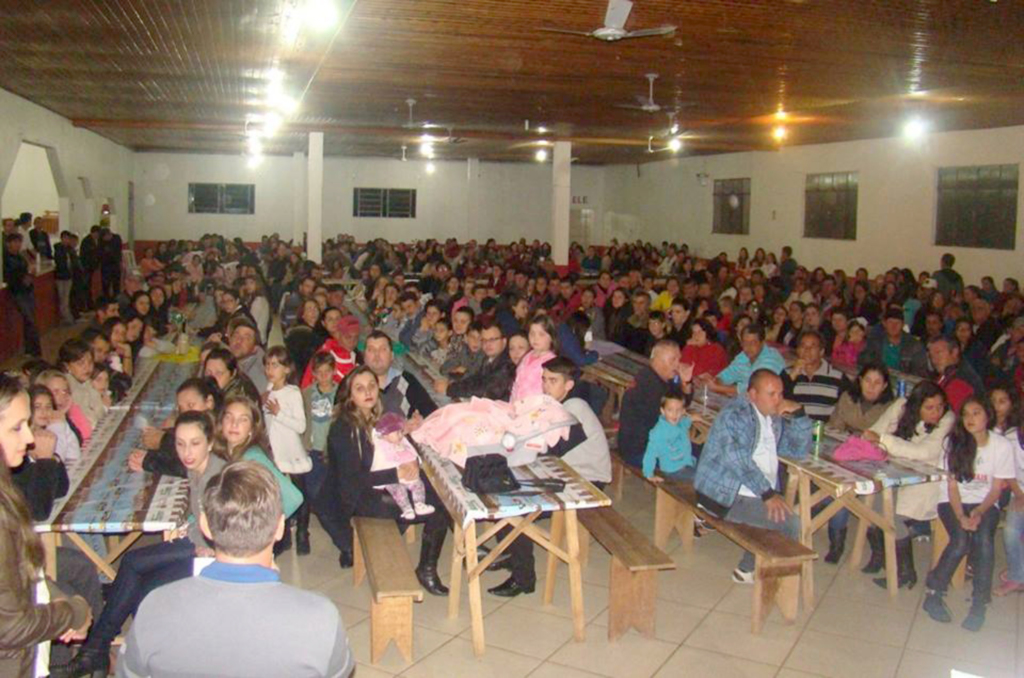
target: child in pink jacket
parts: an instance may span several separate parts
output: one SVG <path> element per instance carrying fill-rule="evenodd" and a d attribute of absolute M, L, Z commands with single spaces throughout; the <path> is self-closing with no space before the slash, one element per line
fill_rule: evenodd
<path fill-rule="evenodd" d="M 547 315 L 538 314 L 531 319 L 528 326 L 528 337 L 531 350 L 522 358 L 517 367 L 516 376 L 511 392 L 510 403 L 526 397 L 543 393 L 542 382 L 543 364 L 555 357 L 558 351 L 558 346 L 554 324 Z"/>

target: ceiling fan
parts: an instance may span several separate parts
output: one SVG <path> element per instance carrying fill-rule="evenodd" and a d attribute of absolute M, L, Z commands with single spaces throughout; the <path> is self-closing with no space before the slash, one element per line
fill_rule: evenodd
<path fill-rule="evenodd" d="M 608 42 L 614 42 L 622 39 L 646 37 L 670 34 L 676 30 L 676 26 L 671 25 L 628 31 L 624 28 L 634 3 L 629 0 L 609 0 L 603 26 L 588 32 L 555 28 L 541 28 L 540 31 L 563 33 L 591 37 Z"/>
<path fill-rule="evenodd" d="M 641 95 L 636 95 L 640 104 L 616 104 L 615 106 L 619 108 L 623 108 L 639 110 L 649 113 L 655 113 L 660 111 L 662 107 L 654 101 L 654 82 L 660 76 L 656 73 L 648 73 L 645 75 L 649 84 L 649 91 L 648 96 L 645 100 Z"/>

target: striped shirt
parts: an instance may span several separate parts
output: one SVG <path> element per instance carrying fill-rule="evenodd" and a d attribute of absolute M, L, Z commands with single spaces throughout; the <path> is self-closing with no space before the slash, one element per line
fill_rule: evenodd
<path fill-rule="evenodd" d="M 785 396 L 802 405 L 809 416 L 816 421 L 827 421 L 831 415 L 841 394 L 848 387 L 848 381 L 844 373 L 833 367 L 829 362 L 823 360 L 811 378 L 801 372 L 794 380 L 787 370 L 782 374 Z"/>

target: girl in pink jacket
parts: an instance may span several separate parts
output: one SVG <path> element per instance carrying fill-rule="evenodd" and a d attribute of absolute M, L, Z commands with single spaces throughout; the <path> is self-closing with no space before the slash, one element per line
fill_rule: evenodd
<path fill-rule="evenodd" d="M 543 364 L 555 357 L 559 350 L 556 331 L 553 323 L 547 315 L 538 313 L 528 322 L 528 337 L 531 349 L 522 359 L 517 367 L 516 376 L 511 392 L 510 403 L 526 397 L 543 393 L 542 382 Z"/>

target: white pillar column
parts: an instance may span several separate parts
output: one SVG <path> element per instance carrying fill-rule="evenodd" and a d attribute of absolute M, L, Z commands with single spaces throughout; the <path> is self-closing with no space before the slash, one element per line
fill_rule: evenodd
<path fill-rule="evenodd" d="M 307 193 L 308 197 L 307 228 L 307 258 L 320 264 L 322 256 L 322 213 L 323 191 L 323 132 L 309 134 L 309 145 L 307 165 Z"/>
<path fill-rule="evenodd" d="M 479 190 L 479 158 L 468 158 L 466 169 L 466 230 L 460 234 L 460 240 L 465 241 L 478 236 L 480 227 L 479 218 L 480 211 L 479 206 L 480 201 Z"/>
<path fill-rule="evenodd" d="M 301 243 L 305 229 L 305 209 L 307 198 L 305 183 L 305 175 L 306 171 L 304 154 L 296 151 L 293 155 L 291 174 L 293 186 L 293 198 L 292 239 L 294 243 Z"/>
<path fill-rule="evenodd" d="M 571 142 L 560 141 L 554 143 L 552 170 L 552 217 L 550 238 L 552 250 L 552 259 L 556 265 L 568 265 L 571 198 Z"/>

